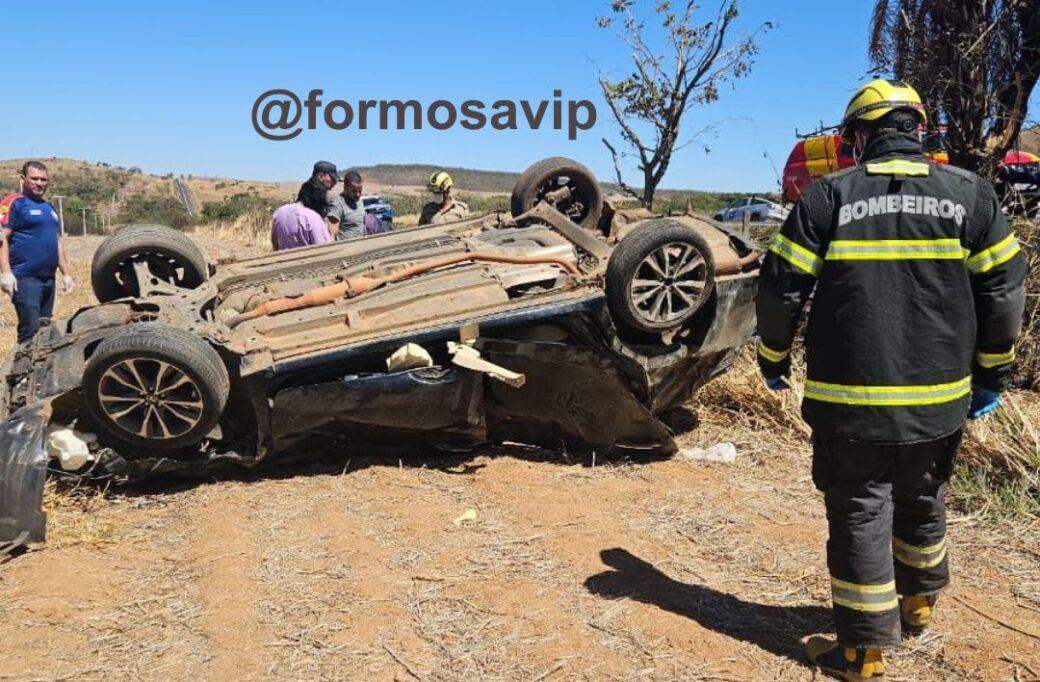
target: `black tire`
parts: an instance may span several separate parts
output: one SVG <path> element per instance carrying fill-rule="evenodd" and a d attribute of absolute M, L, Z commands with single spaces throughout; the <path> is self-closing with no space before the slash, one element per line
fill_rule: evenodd
<path fill-rule="evenodd" d="M 576 161 L 563 157 L 551 157 L 538 162 L 527 168 L 515 184 L 511 197 L 511 211 L 514 218 L 528 211 L 541 201 L 547 191 L 567 185 L 571 188 L 573 199 L 555 207 L 566 215 L 575 223 L 586 229 L 597 230 L 603 209 L 602 193 L 597 179 L 589 169 Z"/>
<path fill-rule="evenodd" d="M 665 218 L 650 220 L 634 229 L 614 247 L 608 263 L 606 275 L 606 293 L 609 308 L 616 322 L 633 332 L 651 334 L 677 330 L 690 320 L 709 298 L 714 286 L 714 261 L 709 245 L 694 229 L 675 220 Z M 641 282 L 661 281 L 657 288 L 650 284 L 634 285 L 637 280 Z M 669 276 L 673 267 L 680 277 Z M 647 261 L 652 257 L 656 258 L 652 264 Z"/>
<path fill-rule="evenodd" d="M 125 227 L 103 241 L 94 254 L 91 269 L 92 289 L 101 303 L 140 294 L 132 263 L 144 259 L 157 278 L 184 288 L 195 288 L 208 278 L 208 267 L 206 259 L 200 248 L 186 235 L 166 226 L 150 224 L 138 224 Z"/>
<path fill-rule="evenodd" d="M 159 323 L 139 323 L 120 329 L 100 343 L 88 361 L 83 377 L 83 400 L 86 411 L 98 429 L 102 441 L 116 448 L 125 456 L 133 456 L 135 452 L 174 451 L 199 443 L 216 425 L 225 407 L 230 389 L 229 377 L 223 361 L 211 346 L 189 332 Z M 151 399 L 144 397 L 145 391 L 135 389 L 134 385 L 147 389 L 158 397 Z M 135 402 L 142 404 L 136 409 L 130 409 Z M 125 408 L 130 413 L 118 416 Z"/>

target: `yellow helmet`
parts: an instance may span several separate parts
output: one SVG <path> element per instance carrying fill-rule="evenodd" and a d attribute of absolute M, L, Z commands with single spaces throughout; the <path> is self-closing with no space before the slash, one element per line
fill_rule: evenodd
<path fill-rule="evenodd" d="M 842 125 L 843 133 L 847 137 L 854 128 L 856 122 L 874 122 L 895 110 L 909 110 L 917 115 L 922 125 L 927 124 L 927 116 L 924 105 L 918 93 L 912 86 L 898 80 L 878 79 L 865 85 L 857 91 L 847 106 Z"/>
<path fill-rule="evenodd" d="M 430 192 L 444 192 L 453 186 L 453 181 L 450 175 L 444 171 L 439 171 L 432 174 L 428 183 L 427 188 Z"/>

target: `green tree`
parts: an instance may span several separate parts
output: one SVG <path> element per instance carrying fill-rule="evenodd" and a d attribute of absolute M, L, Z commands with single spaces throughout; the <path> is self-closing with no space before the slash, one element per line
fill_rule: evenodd
<path fill-rule="evenodd" d="M 621 142 L 631 151 L 621 153 L 606 138 L 602 139 L 612 155 L 618 184 L 624 192 L 640 200 L 642 206 L 652 207 L 656 190 L 667 172 L 674 153 L 697 139 L 696 134 L 685 144 L 678 146 L 684 115 L 695 106 L 710 104 L 718 99 L 720 88 L 724 83 L 747 76 L 758 52 L 757 37 L 774 26 L 767 21 L 751 33 L 735 37 L 731 34 L 739 14 L 738 0 L 724 0 L 716 13 L 708 20 L 698 24 L 700 5 L 694 0 L 677 3 L 677 10 L 670 0 L 655 0 L 653 9 L 662 30 L 660 40 L 654 40 L 659 34 L 646 28 L 632 10 L 633 0 L 612 0 L 609 15 L 596 19 L 601 28 L 613 28 L 618 37 L 630 51 L 634 69 L 629 75 L 615 80 L 601 72 L 599 79 L 602 92 L 620 129 Z M 633 153 L 643 177 L 641 192 L 625 184 L 622 175 L 622 160 Z"/>

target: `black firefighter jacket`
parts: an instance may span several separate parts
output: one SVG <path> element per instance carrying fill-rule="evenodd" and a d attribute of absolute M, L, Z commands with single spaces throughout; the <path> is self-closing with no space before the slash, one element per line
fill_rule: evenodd
<path fill-rule="evenodd" d="M 802 413 L 817 434 L 867 442 L 908 443 L 937 439 L 963 426 L 973 384 L 1002 391 L 1009 377 L 1024 306 L 1025 258 L 1000 209 L 992 186 L 967 171 L 927 161 L 915 139 L 889 134 L 869 145 L 859 166 L 827 176 L 808 188 L 775 238 L 764 261 L 757 303 L 760 365 L 766 378 L 785 376 L 790 372 L 790 349 L 803 306 L 815 287 L 806 334 L 807 377 Z"/>

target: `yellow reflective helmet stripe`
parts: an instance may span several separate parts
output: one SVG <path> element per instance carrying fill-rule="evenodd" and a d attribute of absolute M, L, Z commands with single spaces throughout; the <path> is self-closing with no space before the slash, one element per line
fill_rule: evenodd
<path fill-rule="evenodd" d="M 770 247 L 770 251 L 778 255 L 794 267 L 815 277 L 819 272 L 823 262 L 817 255 L 781 234 L 777 233 Z"/>
<path fill-rule="evenodd" d="M 889 161 L 870 163 L 866 164 L 866 171 L 868 175 L 900 175 L 912 177 L 927 177 L 930 173 L 930 168 L 929 164 L 920 162 L 915 162 L 902 159 L 894 159 Z"/>
<path fill-rule="evenodd" d="M 453 186 L 453 182 L 451 176 L 445 171 L 440 171 L 434 173 L 431 177 L 428 184 L 429 188 L 443 191 Z"/>
<path fill-rule="evenodd" d="M 865 612 L 877 612 L 890 610 L 898 607 L 898 599 L 894 580 L 883 584 L 858 584 L 838 579 L 831 576 L 832 597 L 834 604 L 854 610 Z"/>
<path fill-rule="evenodd" d="M 936 239 L 932 240 L 836 240 L 829 245 L 825 260 L 916 260 L 925 259 L 960 260 L 964 258 L 965 251 L 958 239 Z"/>
<path fill-rule="evenodd" d="M 843 126 L 847 126 L 854 120 L 875 121 L 895 110 L 902 109 L 911 110 L 917 114 L 922 124 L 927 123 L 927 115 L 920 96 L 913 87 L 901 81 L 877 79 L 868 83 L 858 90 L 848 104 L 843 120 Z"/>
<path fill-rule="evenodd" d="M 1015 359 L 1015 351 L 1013 349 L 1005 353 L 994 353 L 994 354 L 978 352 L 976 355 L 976 359 L 979 365 L 983 368 L 989 369 L 998 366 L 1012 363 Z"/>
<path fill-rule="evenodd" d="M 904 565 L 916 568 L 931 568 L 940 564 L 946 558 L 948 545 L 946 536 L 936 544 L 929 546 L 914 546 L 893 536 L 892 545 L 894 558 Z"/>
<path fill-rule="evenodd" d="M 969 257 L 966 262 L 967 269 L 973 274 L 982 274 L 991 270 L 996 267 L 1005 263 L 1020 252 L 1021 248 L 1017 239 L 1013 233 L 996 244 Z"/>
<path fill-rule="evenodd" d="M 804 398 L 821 402 L 851 405 L 874 406 L 916 406 L 938 404 L 955 401 L 967 395 L 971 389 L 971 375 L 963 379 L 945 384 L 910 386 L 876 386 L 846 385 L 806 380 Z"/>
<path fill-rule="evenodd" d="M 778 363 L 784 360 L 790 353 L 790 349 L 782 351 L 778 351 L 770 348 L 760 341 L 758 345 L 758 354 L 769 362 Z"/>

